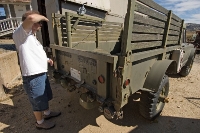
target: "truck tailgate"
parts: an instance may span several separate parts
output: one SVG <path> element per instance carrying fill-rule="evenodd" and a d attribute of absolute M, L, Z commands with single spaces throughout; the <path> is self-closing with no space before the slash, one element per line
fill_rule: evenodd
<path fill-rule="evenodd" d="M 108 94 L 107 93 L 107 89 L 110 85 L 109 80 L 109 76 L 115 69 L 117 63 L 116 63 L 118 59 L 118 56 L 114 56 L 107 54 L 97 53 L 99 52 L 85 51 L 76 49 L 72 49 L 72 48 L 55 45 L 51 45 L 54 61 L 54 68 L 63 73 L 63 74 L 68 73 L 70 78 L 77 82 L 84 82 L 88 87 L 88 89 L 92 88 L 97 94 L 98 95 L 104 98 L 106 98 Z M 99 78 L 103 79 L 102 83 L 99 82 Z"/>

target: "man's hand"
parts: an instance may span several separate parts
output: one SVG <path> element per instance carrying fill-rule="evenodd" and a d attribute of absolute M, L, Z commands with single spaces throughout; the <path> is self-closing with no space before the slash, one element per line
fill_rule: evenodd
<path fill-rule="evenodd" d="M 49 59 L 48 62 L 50 65 L 51 66 L 53 66 L 53 62 L 54 63 L 52 59 Z"/>

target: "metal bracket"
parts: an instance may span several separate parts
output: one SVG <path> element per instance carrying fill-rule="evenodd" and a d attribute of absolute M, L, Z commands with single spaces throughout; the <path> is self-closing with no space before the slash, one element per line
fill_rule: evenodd
<path fill-rule="evenodd" d="M 73 29 L 72 32 L 75 31 L 80 19 L 79 17 L 74 24 L 73 24 L 71 28 Z"/>

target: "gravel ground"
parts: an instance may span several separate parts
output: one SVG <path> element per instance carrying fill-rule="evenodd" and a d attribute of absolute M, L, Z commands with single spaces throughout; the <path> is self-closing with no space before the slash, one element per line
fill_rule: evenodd
<path fill-rule="evenodd" d="M 72 92 L 71 93 L 61 87 L 60 84 L 56 84 L 53 80 L 51 76 L 52 69 L 49 70 L 50 75 L 50 82 L 53 90 L 54 98 L 50 103 L 51 109 L 55 110 L 59 110 L 63 113 L 60 117 L 54 118 L 50 120 L 56 122 L 56 127 L 52 129 L 47 131 L 43 130 L 37 130 L 35 127 L 35 120 L 31 110 L 31 107 L 20 83 L 22 82 L 21 79 L 18 79 L 19 85 L 15 87 L 14 91 L 10 91 L 8 95 L 10 96 L 7 100 L 0 102 L 0 132 L 9 133 L 23 133 L 27 132 L 34 133 L 38 132 L 59 133 L 78 133 L 76 132 L 85 133 L 196 133 L 200 132 L 200 68 L 199 70 L 200 62 L 200 55 L 197 55 L 190 75 L 184 78 L 177 76 L 170 77 L 170 82 L 169 103 L 167 103 L 160 117 L 159 117 L 154 121 L 149 121 L 145 119 L 139 114 L 138 107 L 138 101 L 133 100 L 136 95 L 130 98 L 130 103 L 123 107 L 124 114 L 124 118 L 121 120 L 108 120 L 104 117 L 102 113 L 98 112 L 97 108 L 90 110 L 86 110 L 82 108 L 79 104 L 79 98 L 80 94 L 76 91 Z"/>

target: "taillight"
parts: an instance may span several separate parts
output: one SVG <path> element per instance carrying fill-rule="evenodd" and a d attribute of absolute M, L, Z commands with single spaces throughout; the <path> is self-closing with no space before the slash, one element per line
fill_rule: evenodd
<path fill-rule="evenodd" d="M 101 75 L 98 77 L 98 81 L 102 84 L 105 82 L 105 78 Z"/>

